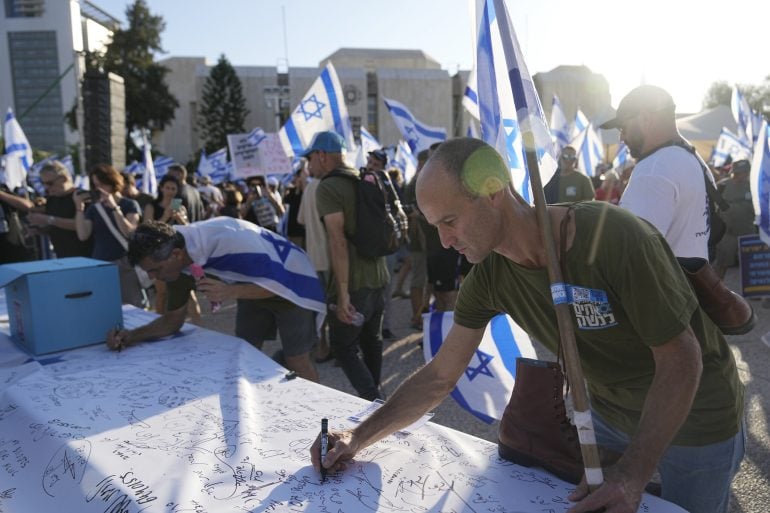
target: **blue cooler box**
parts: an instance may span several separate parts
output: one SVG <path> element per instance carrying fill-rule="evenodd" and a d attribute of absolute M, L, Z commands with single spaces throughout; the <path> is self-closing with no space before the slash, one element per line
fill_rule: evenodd
<path fill-rule="evenodd" d="M 118 266 L 108 262 L 86 258 L 77 257 L 0 265 L 0 288 L 4 286 L 12 340 L 33 354 L 38 355 L 104 342 L 108 331 L 123 323 Z"/>

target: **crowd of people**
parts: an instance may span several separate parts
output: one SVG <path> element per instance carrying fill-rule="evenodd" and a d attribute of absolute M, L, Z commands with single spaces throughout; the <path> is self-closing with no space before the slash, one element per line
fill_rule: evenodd
<path fill-rule="evenodd" d="M 392 300 L 409 298 L 412 312 L 409 328 L 421 331 L 424 312 L 453 310 L 455 322 L 436 358 L 398 388 L 384 407 L 350 433 L 331 433 L 329 454 L 321 462 L 315 445 L 310 454 L 315 468 L 339 469 L 362 448 L 411 422 L 443 399 L 466 368 L 492 315 L 503 311 L 556 354 L 560 353 L 543 249 L 533 209 L 510 186 L 510 174 L 494 149 L 477 139 L 456 138 L 419 153 L 416 175 L 406 184 L 399 168 L 389 168 L 386 151 L 370 151 L 365 169 L 382 174 L 394 186 L 409 217 L 409 240 L 390 256 L 363 256 L 350 239 L 356 228 L 356 170 L 346 160 L 346 140 L 334 131 L 319 132 L 298 161 L 287 185 L 264 175 L 214 186 L 208 177 L 197 179 L 176 163 L 159 182 L 157 198 L 137 191 L 135 178 L 104 164 L 89 170 L 90 191 L 77 190 L 65 166 L 53 161 L 39 172 L 45 194 L 29 198 L 25 191 L 1 191 L 0 263 L 55 257 L 88 256 L 118 264 L 123 302 L 159 311 L 160 317 L 144 327 L 109 332 L 106 343 L 116 350 L 178 330 L 186 318 L 201 318 L 196 293 L 205 295 L 213 306 L 228 299 L 237 301 L 235 334 L 260 349 L 265 340 L 280 338 L 282 351 L 274 357 L 304 378 L 318 382 L 316 364 L 334 359 L 362 399 L 387 399 L 381 386 L 384 339 L 393 338 Z M 709 169 L 676 130 L 673 99 L 660 88 L 641 86 L 622 100 L 616 117 L 602 126 L 618 129 L 632 156 L 618 169 L 601 166 L 594 180 L 577 171 L 577 151 L 568 145 L 561 150 L 557 172 L 544 189 L 572 297 L 582 362 L 592 399 L 591 411 L 598 443 L 623 455 L 606 474 L 605 485 L 588 497 L 582 484 L 571 498 L 580 512 L 606 507 L 635 512 L 642 492 L 657 467 L 664 497 L 693 511 L 726 512 L 730 484 L 743 454 L 743 389 L 723 335 L 750 331 L 755 318 L 750 306 L 728 290 L 718 308 L 711 308 L 697 284 L 709 279 L 710 294 L 717 294 L 726 269 L 736 264 L 738 236 L 754 232 L 747 161 L 734 162 L 728 177 Z M 566 462 L 544 462 L 531 441 L 537 434 L 501 431 L 501 454 L 559 471 Z M 727 230 L 709 258 L 708 188 L 718 189 L 731 208 L 722 214 Z"/>

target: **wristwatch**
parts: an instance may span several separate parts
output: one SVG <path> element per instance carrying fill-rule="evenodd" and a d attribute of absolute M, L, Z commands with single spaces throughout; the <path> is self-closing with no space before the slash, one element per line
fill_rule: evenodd
<path fill-rule="evenodd" d="M 47 218 L 47 223 L 48 225 L 52 225 L 54 221 L 54 216 L 50 215 Z"/>

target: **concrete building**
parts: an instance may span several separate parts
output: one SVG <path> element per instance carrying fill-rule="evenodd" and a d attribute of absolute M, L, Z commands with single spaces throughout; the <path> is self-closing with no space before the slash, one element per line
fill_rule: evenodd
<path fill-rule="evenodd" d="M 67 151 L 67 146 L 78 143 L 78 134 L 67 126 L 63 116 L 76 105 L 83 66 L 81 54 L 84 50 L 98 51 L 104 48 L 118 24 L 118 20 L 87 0 L 5 0 L 0 18 L 0 109 L 12 108 L 33 148 L 46 151 L 60 153 Z"/>
<path fill-rule="evenodd" d="M 405 103 L 419 120 L 429 125 L 446 128 L 449 134 L 465 133 L 454 128 L 464 126 L 456 117 L 464 115 L 462 109 L 458 109 L 467 78 L 467 72 L 459 73 L 453 77 L 433 59 L 420 50 L 395 50 L 342 48 L 321 61 L 318 68 L 300 67 L 281 69 L 276 67 L 233 66 L 241 81 L 249 112 L 246 121 L 246 130 L 259 126 L 268 132 L 276 132 L 305 94 L 329 60 L 333 63 L 338 74 L 355 134 L 363 125 L 385 145 L 395 145 L 401 136 L 381 98 L 385 97 Z M 202 146 L 197 127 L 198 113 L 204 84 L 212 66 L 199 57 L 171 57 L 160 62 L 171 70 L 166 78 L 170 89 L 180 102 L 173 122 L 161 133 L 155 135 L 155 146 L 164 153 L 179 161 L 185 162 L 193 158 Z"/>

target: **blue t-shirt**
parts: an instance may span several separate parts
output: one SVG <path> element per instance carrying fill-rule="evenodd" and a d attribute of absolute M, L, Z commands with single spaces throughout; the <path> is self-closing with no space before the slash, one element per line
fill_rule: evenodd
<path fill-rule="evenodd" d="M 126 251 L 114 236 L 111 230 L 106 226 L 103 218 L 93 204 L 88 206 L 85 212 L 85 218 L 91 221 L 93 225 L 93 229 L 92 233 L 94 244 L 92 254 L 92 258 L 101 260 L 110 261 L 119 259 L 126 255 Z M 140 209 L 139 205 L 135 200 L 127 198 L 119 198 L 118 205 L 124 216 L 133 213 L 140 214 Z M 112 222 L 114 227 L 118 230 L 115 218 L 115 211 L 105 208 L 105 212 Z"/>

